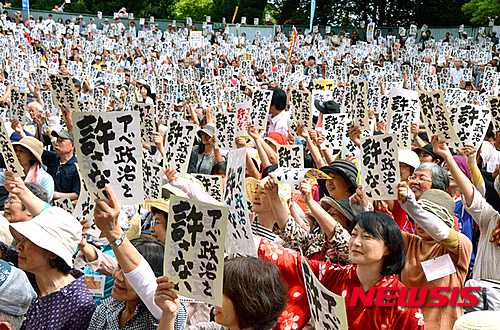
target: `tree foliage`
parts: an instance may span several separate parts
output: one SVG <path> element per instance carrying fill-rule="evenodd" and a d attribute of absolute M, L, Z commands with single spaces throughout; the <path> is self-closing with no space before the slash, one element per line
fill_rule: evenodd
<path fill-rule="evenodd" d="M 494 17 L 499 15 L 500 11 L 500 0 L 471 0 L 471 1 L 463 5 L 462 10 L 465 13 L 472 16 L 471 22 L 477 24 L 482 24 L 487 23 L 489 17 Z"/>

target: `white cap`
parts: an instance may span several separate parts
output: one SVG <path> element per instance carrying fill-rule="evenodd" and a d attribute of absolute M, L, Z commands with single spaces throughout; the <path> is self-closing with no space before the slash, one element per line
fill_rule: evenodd
<path fill-rule="evenodd" d="M 420 161 L 418 156 L 416 153 L 409 149 L 398 149 L 398 156 L 399 162 L 405 163 L 406 164 L 412 167 L 415 169 L 420 165 Z"/>

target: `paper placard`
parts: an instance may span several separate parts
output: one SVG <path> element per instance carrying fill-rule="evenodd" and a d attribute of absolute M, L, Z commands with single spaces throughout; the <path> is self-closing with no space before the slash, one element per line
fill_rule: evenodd
<path fill-rule="evenodd" d="M 277 149 L 278 159 L 278 166 L 281 167 L 300 168 L 304 168 L 304 154 L 303 145 L 300 144 L 296 145 L 279 145 Z"/>
<path fill-rule="evenodd" d="M 191 153 L 198 126 L 183 121 L 177 120 L 172 118 L 169 123 L 169 129 L 166 136 L 165 144 L 164 167 L 172 168 L 177 170 L 179 176 L 185 176 L 187 173 Z"/>
<path fill-rule="evenodd" d="M 363 188 L 363 194 L 367 200 L 397 200 L 397 186 L 400 181 L 400 175 L 398 154 L 397 137 L 396 133 L 369 137 L 362 137 L 360 142 L 361 144 L 361 164 L 360 168 L 361 172 L 361 184 Z"/>
<path fill-rule="evenodd" d="M 102 275 L 84 275 L 84 282 L 92 297 L 104 297 L 104 293 L 106 276 Z"/>
<path fill-rule="evenodd" d="M 7 170 L 12 172 L 15 177 L 24 177 L 25 175 L 23 167 L 20 164 L 18 160 L 14 149 L 11 142 L 3 120 L 0 119 L 0 146 L 2 155 L 4 159 L 5 165 Z"/>

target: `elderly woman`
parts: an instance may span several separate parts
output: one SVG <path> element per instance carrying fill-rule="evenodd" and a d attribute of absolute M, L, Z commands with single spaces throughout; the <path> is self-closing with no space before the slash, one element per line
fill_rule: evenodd
<path fill-rule="evenodd" d="M 16 153 L 16 156 L 24 172 L 23 178 L 25 182 L 33 182 L 41 184 L 47 191 L 49 195 L 49 200 L 52 200 L 54 192 L 54 181 L 51 175 L 48 174 L 42 167 L 43 165 L 42 160 L 43 146 L 42 142 L 33 137 L 26 136 L 16 143 L 12 144 Z M 0 185 L 3 186 L 5 179 L 4 173 L 0 173 Z"/>
<path fill-rule="evenodd" d="M 109 241 L 117 260 L 118 264 L 113 272 L 115 283 L 112 293 L 112 297 L 105 300 L 93 316 L 89 329 L 153 329 L 157 328 L 162 312 L 154 303 L 154 293 L 157 287 L 155 279 L 163 273 L 163 255 L 164 245 L 161 241 L 154 239 L 147 240 L 141 239 L 130 241 L 119 225 L 118 220 L 120 209 L 115 196 L 110 188 L 106 186 L 106 192 L 110 201 L 97 200 L 94 212 L 94 219 L 95 223 Z M 176 330 L 184 329 L 186 320 L 186 312 L 183 304 L 174 323 Z"/>
<path fill-rule="evenodd" d="M 6 175 L 6 187 L 9 192 L 18 196 L 35 217 L 29 221 L 12 223 L 10 227 L 14 237 L 18 242 L 18 252 L 7 247 L 0 242 L 2 260 L 13 262 L 21 269 L 33 275 L 32 284 L 37 292 L 39 298 L 34 300 L 28 310 L 22 329 L 86 329 L 96 306 L 84 282 L 84 277 L 82 273 L 72 268 L 73 264 L 72 257 L 75 252 L 81 237 L 81 227 L 78 222 L 71 214 L 57 207 L 48 207 L 46 203 L 37 198 L 24 185 L 22 179 L 14 177 L 9 171 Z"/>
<path fill-rule="evenodd" d="M 221 330 L 226 329 L 233 330 L 246 329 L 253 330 L 274 328 L 280 315 L 287 305 L 287 288 L 281 277 L 278 267 L 268 261 L 251 257 L 240 257 L 225 261 L 223 279 L 223 301 L 221 306 L 214 306 L 215 322 L 197 324 L 186 328 L 190 330 Z M 174 329 L 173 324 L 175 313 L 179 303 L 177 294 L 173 291 L 174 284 L 169 282 L 165 276 L 158 279 L 159 284 L 155 296 L 155 302 L 164 311 L 158 330 L 169 330 Z"/>

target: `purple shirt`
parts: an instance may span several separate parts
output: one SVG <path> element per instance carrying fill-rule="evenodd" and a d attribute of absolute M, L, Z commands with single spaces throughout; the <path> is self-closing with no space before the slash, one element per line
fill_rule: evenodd
<path fill-rule="evenodd" d="M 61 289 L 46 296 L 35 298 L 32 302 L 26 314 L 26 318 L 21 328 L 22 329 L 87 329 L 93 314 L 97 306 L 84 282 L 83 272 L 73 269 L 70 274 L 77 279 L 72 282 Z M 0 241 L 0 249 L 2 252 L 2 259 L 11 262 L 17 266 L 18 260 L 18 251 L 10 248 L 4 243 Z M 33 274 L 27 273 L 35 291 L 38 291 L 36 285 Z"/>

